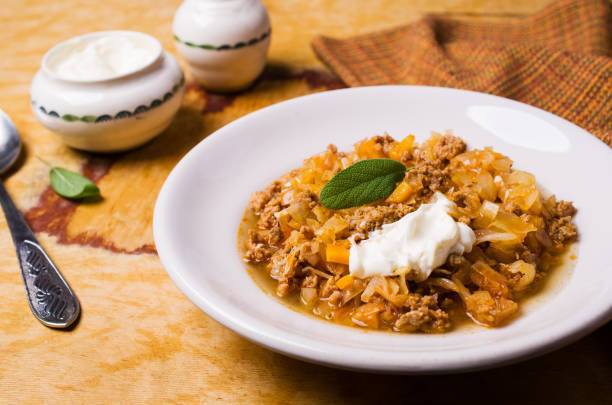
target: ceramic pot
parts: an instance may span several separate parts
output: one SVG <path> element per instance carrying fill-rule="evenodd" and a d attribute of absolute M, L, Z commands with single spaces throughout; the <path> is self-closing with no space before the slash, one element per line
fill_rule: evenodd
<path fill-rule="evenodd" d="M 205 89 L 221 92 L 232 92 L 241 90 L 249 86 L 263 71 L 270 40 L 270 25 L 267 11 L 260 0 L 185 0 L 174 15 L 173 29 L 177 48 L 188 63 L 193 76 Z"/>
<path fill-rule="evenodd" d="M 41 68 L 34 77 L 31 88 L 31 101 L 33 110 L 37 118 L 45 127 L 59 135 L 64 142 L 74 148 L 97 152 L 116 152 L 136 147 L 147 142 L 168 127 L 180 106 L 184 89 L 184 76 L 180 67 L 174 57 L 164 51 L 158 40 L 143 33 L 127 31 L 106 31 L 87 34 L 61 43 L 49 50 L 43 59 Z M 88 42 L 108 35 L 121 35 L 137 39 L 149 47 L 151 58 L 131 71 L 101 80 L 85 80 L 62 76 L 52 66 L 75 41 Z"/>

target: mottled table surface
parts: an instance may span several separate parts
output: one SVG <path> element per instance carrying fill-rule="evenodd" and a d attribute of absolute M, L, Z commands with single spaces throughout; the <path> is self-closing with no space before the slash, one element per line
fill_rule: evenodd
<path fill-rule="evenodd" d="M 274 30 L 268 68 L 253 89 L 233 96 L 208 94 L 189 81 L 184 104 L 172 126 L 154 141 L 137 150 L 113 156 L 93 156 L 66 148 L 54 135 L 38 124 L 30 110 L 28 87 L 45 51 L 60 40 L 93 30 L 128 29 L 144 31 L 157 37 L 169 51 L 175 53 L 170 24 L 179 1 L 113 0 L 1 0 L 0 5 L 0 105 L 14 120 L 27 146 L 19 168 L 6 179 L 7 187 L 40 239 L 80 297 L 84 314 L 71 332 L 46 329 L 33 318 L 28 307 L 6 223 L 0 215 L 0 403 L 210 403 L 364 403 L 368 402 L 437 403 L 459 399 L 498 403 L 603 403 L 612 399 L 611 326 L 607 326 L 567 348 L 518 365 L 476 373 L 447 376 L 411 377 L 372 375 L 335 370 L 299 362 L 257 347 L 210 319 L 177 290 L 161 266 L 152 238 L 151 221 L 156 194 L 170 170 L 191 147 L 221 126 L 249 112 L 289 98 L 344 86 L 315 59 L 308 43 L 316 33 L 344 36 L 411 21 L 426 13 L 439 13 L 467 19 L 515 19 L 541 8 L 548 0 L 430 0 L 378 1 L 267 0 Z M 58 198 L 48 187 L 48 169 L 36 156 L 54 164 L 81 171 L 96 180 L 105 198 L 99 203 L 77 205 Z"/>

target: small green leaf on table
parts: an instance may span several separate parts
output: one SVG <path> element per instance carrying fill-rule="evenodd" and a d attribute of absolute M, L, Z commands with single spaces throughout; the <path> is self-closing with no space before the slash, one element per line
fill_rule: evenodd
<path fill-rule="evenodd" d="M 70 199 L 81 199 L 100 196 L 100 190 L 91 180 L 77 173 L 58 167 L 53 167 L 50 171 L 50 176 L 51 186 L 54 191 L 61 196 Z"/>

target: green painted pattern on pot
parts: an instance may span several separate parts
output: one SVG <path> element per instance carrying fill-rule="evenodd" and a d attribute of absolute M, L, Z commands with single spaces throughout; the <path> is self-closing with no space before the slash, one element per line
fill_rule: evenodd
<path fill-rule="evenodd" d="M 69 114 L 65 114 L 61 116 L 62 119 L 69 122 L 79 121 L 80 119 L 79 117 L 74 115 Z"/>
<path fill-rule="evenodd" d="M 32 100 L 32 105 L 38 109 L 43 114 L 69 122 L 100 123 L 118 119 L 128 118 L 151 110 L 163 104 L 172 98 L 176 93 L 185 83 L 185 79 L 183 75 L 179 82 L 175 84 L 172 88 L 162 96 L 153 100 L 149 105 L 141 105 L 130 111 L 124 110 L 114 114 L 104 114 L 97 116 L 90 115 L 80 116 L 72 114 L 60 114 L 43 106 L 38 104 L 35 100 Z"/>
<path fill-rule="evenodd" d="M 271 28 L 267 28 L 269 29 L 263 33 L 259 36 L 246 41 L 238 42 L 234 44 L 215 45 L 209 44 L 196 44 L 189 41 L 186 41 L 175 35 L 174 36 L 175 41 L 190 47 L 202 49 L 206 50 L 219 51 L 233 50 L 240 49 L 246 47 L 251 46 L 263 41 L 270 36 L 271 32 Z"/>

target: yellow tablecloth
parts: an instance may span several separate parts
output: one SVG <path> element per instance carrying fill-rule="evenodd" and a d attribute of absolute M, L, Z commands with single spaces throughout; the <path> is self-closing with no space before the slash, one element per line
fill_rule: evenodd
<path fill-rule="evenodd" d="M 105 29 L 134 29 L 154 35 L 174 54 L 170 22 L 179 1 L 114 0 L 3 0 L 0 5 L 0 105 L 14 120 L 27 146 L 21 167 L 7 179 L 7 187 L 81 300 L 84 314 L 73 331 L 56 331 L 43 327 L 30 315 L 5 219 L 0 215 L 0 403 L 181 403 L 185 402 L 274 403 L 363 403 L 378 400 L 390 402 L 448 401 L 465 395 L 495 402 L 536 401 L 571 403 L 601 403 L 611 398 L 610 325 L 562 351 L 514 366 L 466 375 L 430 377 L 377 376 L 334 370 L 299 362 L 257 347 L 207 317 L 178 291 L 165 273 L 155 252 L 150 223 L 157 193 L 170 170 L 187 150 L 213 131 L 244 114 L 285 99 L 342 86 L 315 58 L 308 44 L 318 32 L 341 37 L 411 21 L 427 11 L 465 18 L 515 19 L 541 8 L 548 0 L 432 0 L 376 1 L 266 0 L 274 27 L 268 69 L 254 88 L 236 96 L 210 95 L 189 82 L 183 107 L 171 127 L 155 141 L 138 150 L 115 156 L 93 156 L 68 149 L 36 121 L 30 110 L 28 87 L 44 52 L 55 43 L 76 34 Z M 56 165 L 82 171 L 96 179 L 105 199 L 100 203 L 76 205 L 57 198 L 48 188 L 47 167 L 34 157 L 39 156 Z"/>

